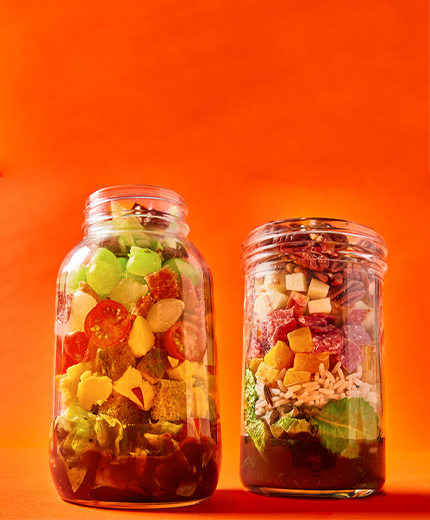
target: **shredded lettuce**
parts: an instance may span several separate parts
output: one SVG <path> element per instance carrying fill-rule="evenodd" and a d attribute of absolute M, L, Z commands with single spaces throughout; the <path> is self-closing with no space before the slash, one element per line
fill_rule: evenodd
<path fill-rule="evenodd" d="M 257 419 L 255 411 L 255 404 L 258 398 L 254 376 L 251 370 L 248 368 L 245 373 L 245 386 L 244 391 L 245 395 L 244 412 L 245 428 L 260 453 L 264 451 L 267 435 L 267 429 L 263 420 Z"/>

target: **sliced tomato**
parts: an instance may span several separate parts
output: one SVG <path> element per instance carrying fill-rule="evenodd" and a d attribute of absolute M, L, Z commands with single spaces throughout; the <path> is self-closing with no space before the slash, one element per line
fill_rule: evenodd
<path fill-rule="evenodd" d="M 67 356 L 73 360 L 74 364 L 87 361 L 89 356 L 89 348 L 88 350 L 89 339 L 85 332 L 76 331 L 71 333 L 66 334 L 64 338 L 64 350 Z"/>
<path fill-rule="evenodd" d="M 165 335 L 165 349 L 170 356 L 181 361 L 187 360 L 191 361 L 202 362 L 207 346 L 202 333 L 196 325 L 189 321 L 183 320 L 185 321 L 178 321 L 168 329 Z"/>
<path fill-rule="evenodd" d="M 119 303 L 113 300 L 103 300 L 96 305 L 86 316 L 84 327 L 86 333 L 92 342 L 99 347 L 107 347 L 112 346 L 120 342 L 125 337 L 129 330 L 131 325 L 131 316 L 125 307 Z"/>

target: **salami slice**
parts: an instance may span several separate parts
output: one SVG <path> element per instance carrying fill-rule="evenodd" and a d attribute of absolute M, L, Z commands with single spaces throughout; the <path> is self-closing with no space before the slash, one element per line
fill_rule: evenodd
<path fill-rule="evenodd" d="M 343 368 L 344 368 L 349 372 L 354 372 L 358 366 L 362 361 L 364 359 L 364 355 L 361 349 L 357 344 L 352 341 L 348 341 L 346 345 L 338 355 L 337 358 L 341 363 Z"/>
<path fill-rule="evenodd" d="M 338 354 L 342 349 L 344 345 L 344 339 L 339 329 L 333 326 L 332 325 L 333 329 L 326 333 L 313 335 L 314 350 L 313 351 L 317 353 L 322 352 L 329 352 L 332 354 Z"/>
<path fill-rule="evenodd" d="M 366 330 L 361 323 L 345 323 L 341 328 L 344 335 L 348 342 L 352 342 L 356 343 L 360 347 L 368 344 L 372 341 Z"/>
<path fill-rule="evenodd" d="M 368 311 L 361 309 L 353 309 L 348 315 L 347 319 L 347 323 L 362 323 L 367 315 Z"/>
<path fill-rule="evenodd" d="M 293 309 L 289 309 L 281 309 L 274 311 L 269 315 L 267 325 L 267 336 L 268 340 L 272 346 L 276 344 L 276 342 L 280 340 L 288 343 L 287 335 L 298 327 L 293 314 Z"/>
<path fill-rule="evenodd" d="M 247 353 L 247 357 L 248 359 L 253 358 L 262 358 L 264 355 L 264 351 L 263 347 L 258 339 L 257 332 L 253 332 L 251 340 L 248 349 Z"/>
<path fill-rule="evenodd" d="M 305 316 L 301 316 L 298 318 L 299 326 L 302 327 L 309 327 L 312 333 L 318 334 L 325 333 L 329 332 L 335 328 L 332 324 L 335 320 L 334 316 L 321 314 L 314 314 L 316 315 Z"/>

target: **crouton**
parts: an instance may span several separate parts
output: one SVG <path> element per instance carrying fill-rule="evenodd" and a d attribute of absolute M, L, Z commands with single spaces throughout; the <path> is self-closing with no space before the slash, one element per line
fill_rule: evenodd
<path fill-rule="evenodd" d="M 143 356 L 135 368 L 140 371 L 144 379 L 145 379 L 152 384 L 156 384 L 160 378 L 162 378 L 166 370 L 170 365 L 166 351 L 162 349 L 158 348 L 152 348 L 148 353 Z"/>
<path fill-rule="evenodd" d="M 185 381 L 177 381 L 165 379 L 161 379 L 159 391 L 155 397 L 151 413 L 151 418 L 156 421 L 160 420 L 172 422 L 182 420 L 186 420 L 187 416 L 187 404 L 186 385 Z"/>
<path fill-rule="evenodd" d="M 155 302 L 151 295 L 147 294 L 147 295 L 140 297 L 136 304 L 135 308 L 133 309 L 132 314 L 136 315 L 141 316 L 146 319 L 146 318 L 148 314 L 149 310 Z"/>
<path fill-rule="evenodd" d="M 148 413 L 140 409 L 137 405 L 127 398 L 113 390 L 108 399 L 99 407 L 98 412 L 100 414 L 104 414 L 113 417 L 118 420 L 124 425 L 138 424 L 147 423 L 149 420 Z"/>
<path fill-rule="evenodd" d="M 180 298 L 181 292 L 178 282 L 178 275 L 167 266 L 166 266 L 155 272 L 146 275 L 145 280 L 148 285 L 152 298 L 156 301 L 166 298 Z"/>
<path fill-rule="evenodd" d="M 122 376 L 129 366 L 135 367 L 136 359 L 127 343 L 128 342 L 123 342 L 118 345 L 98 350 L 97 356 L 101 366 L 103 375 L 106 375 L 114 381 L 118 380 Z"/>

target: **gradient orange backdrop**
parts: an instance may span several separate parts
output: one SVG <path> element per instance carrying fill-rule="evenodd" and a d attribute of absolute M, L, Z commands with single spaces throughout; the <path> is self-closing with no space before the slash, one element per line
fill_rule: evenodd
<path fill-rule="evenodd" d="M 154 184 L 173 189 L 185 198 L 189 211 L 190 238 L 206 257 L 214 276 L 223 441 L 228 458 L 236 462 L 240 429 L 243 276 L 240 265 L 240 246 L 249 230 L 270 220 L 306 216 L 323 216 L 353 220 L 374 228 L 385 238 L 389 251 L 386 284 L 386 418 L 389 458 L 399 450 L 428 450 L 430 423 L 428 388 L 430 364 L 430 198 L 428 110 L 428 3 L 420 0 L 278 0 L 271 2 L 224 1 L 171 3 L 161 0 L 33 2 L 0 1 L 0 189 L 1 287 L 0 444 L 7 447 L 46 447 L 50 412 L 56 274 L 64 256 L 81 238 L 82 211 L 88 194 L 109 185 L 133 183 Z"/>

